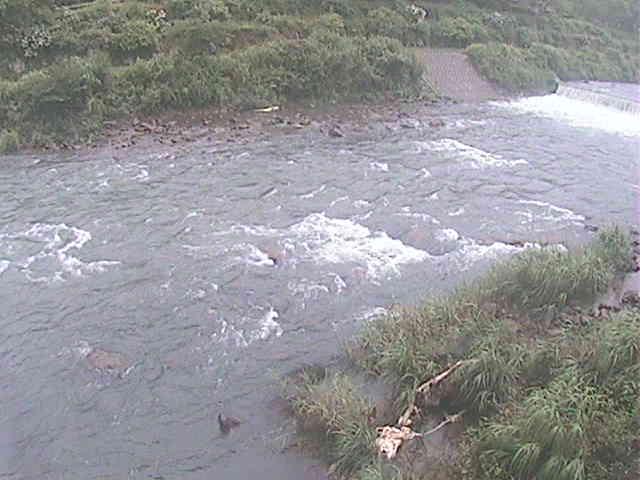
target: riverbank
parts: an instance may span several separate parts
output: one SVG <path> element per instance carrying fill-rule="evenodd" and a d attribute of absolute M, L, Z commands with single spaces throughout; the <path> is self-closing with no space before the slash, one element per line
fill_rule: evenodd
<path fill-rule="evenodd" d="M 509 93 L 550 91 L 557 77 L 563 80 L 590 79 L 624 81 L 638 81 L 637 21 L 631 2 L 602 9 L 602 3 L 567 2 L 541 10 L 535 3 L 515 7 L 509 2 L 496 2 L 490 9 L 469 1 L 452 5 L 429 1 L 417 11 L 402 1 L 363 2 L 358 0 L 307 2 L 291 0 L 256 2 L 212 0 L 167 0 L 152 4 L 136 1 L 59 2 L 53 7 L 43 1 L 22 2 L 11 0 L 1 6 L 0 48 L 7 53 L 0 61 L 0 148 L 7 153 L 25 146 L 41 146 L 54 143 L 72 145 L 99 137 L 112 122 L 144 116 L 158 117 L 165 112 L 208 108 L 244 111 L 295 102 L 363 102 L 385 98 L 435 98 L 438 93 L 429 88 L 428 65 L 418 62 L 410 48 L 417 47 L 465 49 L 467 56 L 484 77 Z M 450 82 L 461 81 L 454 74 Z"/>
<path fill-rule="evenodd" d="M 601 232 L 591 245 L 580 251 L 569 252 L 555 248 L 533 249 L 493 268 L 485 277 L 460 289 L 450 297 L 430 300 L 416 309 L 400 308 L 368 324 L 347 349 L 348 363 L 337 369 L 310 368 L 298 375 L 288 387 L 302 442 L 313 454 L 323 457 L 337 478 L 370 480 L 386 478 L 491 479 L 525 478 L 558 479 L 637 479 L 640 406 L 638 399 L 640 384 L 640 298 L 637 291 L 618 291 L 614 305 L 594 304 L 620 276 L 638 270 L 638 244 L 616 228 Z M 399 452 L 383 441 L 395 435 Z"/>

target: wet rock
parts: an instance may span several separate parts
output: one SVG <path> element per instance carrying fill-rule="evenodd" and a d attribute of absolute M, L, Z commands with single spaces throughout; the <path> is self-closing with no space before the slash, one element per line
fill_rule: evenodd
<path fill-rule="evenodd" d="M 432 128 L 440 128 L 445 126 L 445 122 L 441 119 L 433 119 L 429 121 L 428 125 Z"/>
<path fill-rule="evenodd" d="M 331 137 L 336 138 L 340 138 L 344 137 L 344 134 L 338 125 L 333 125 L 328 131 L 328 135 Z"/>
<path fill-rule="evenodd" d="M 218 413 L 217 419 L 220 430 L 222 434 L 228 434 L 231 430 L 240 426 L 242 422 L 238 419 L 234 417 L 230 416 L 225 417 L 222 413 Z"/>
<path fill-rule="evenodd" d="M 298 121 L 299 125 L 304 126 L 309 126 L 311 123 L 311 119 L 305 116 L 300 116 L 299 120 Z"/>
<path fill-rule="evenodd" d="M 608 315 L 612 313 L 616 313 L 621 311 L 620 307 L 607 304 L 601 304 L 597 306 L 595 314 L 596 317 L 600 317 Z"/>
<path fill-rule="evenodd" d="M 263 249 L 268 258 L 272 261 L 274 266 L 280 265 L 284 263 L 286 256 L 286 251 L 283 249 L 276 246 L 268 246 Z"/>
<path fill-rule="evenodd" d="M 584 224 L 584 229 L 590 232 L 592 232 L 594 233 L 599 231 L 599 227 L 595 225 L 588 224 Z"/>
<path fill-rule="evenodd" d="M 628 306 L 639 307 L 640 305 L 640 293 L 636 291 L 626 291 L 622 296 L 621 303 Z"/>
<path fill-rule="evenodd" d="M 119 353 L 100 349 L 93 349 L 86 357 L 88 363 L 91 367 L 102 371 L 122 373 L 129 367 L 130 363 L 125 356 Z"/>
<path fill-rule="evenodd" d="M 404 119 L 400 121 L 399 125 L 403 128 L 408 129 L 415 129 L 419 127 L 420 127 L 420 121 L 415 119 L 407 118 L 409 119 Z"/>
<path fill-rule="evenodd" d="M 450 229 L 441 229 L 434 231 L 425 227 L 413 226 L 402 238 L 403 242 L 415 248 L 426 251 L 432 255 L 440 256 L 445 255 L 455 250 L 459 247 L 459 242 L 460 238 L 458 233 L 454 230 Z"/>

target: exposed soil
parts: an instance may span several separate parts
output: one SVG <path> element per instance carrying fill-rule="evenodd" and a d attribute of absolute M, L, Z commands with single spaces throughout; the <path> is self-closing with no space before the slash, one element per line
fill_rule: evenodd
<path fill-rule="evenodd" d="M 428 49 L 422 48 L 415 51 L 417 60 L 424 65 L 427 81 L 436 91 L 441 96 L 464 102 L 478 102 L 497 99 L 503 97 L 496 87 L 482 78 L 473 66 L 463 51 L 452 49 Z"/>

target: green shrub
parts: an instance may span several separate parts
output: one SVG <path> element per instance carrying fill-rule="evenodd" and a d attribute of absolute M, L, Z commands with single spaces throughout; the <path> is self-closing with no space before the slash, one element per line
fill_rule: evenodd
<path fill-rule="evenodd" d="M 307 437 L 318 443 L 317 447 L 338 475 L 346 476 L 356 473 L 372 463 L 374 459 L 373 447 L 375 438 L 375 431 L 367 420 L 372 406 L 347 376 L 340 374 L 333 374 L 318 383 L 304 379 L 294 395 L 293 408 L 302 431 Z"/>
<path fill-rule="evenodd" d="M 21 121 L 32 119 L 55 122 L 63 117 L 76 115 L 87 111 L 92 98 L 105 90 L 105 83 L 107 75 L 107 65 L 101 58 L 88 59 L 70 58 L 46 69 L 29 73 L 16 82 L 11 94 L 11 101 L 19 106 L 18 114 Z"/>
<path fill-rule="evenodd" d="M 14 153 L 18 150 L 20 143 L 19 137 L 18 133 L 14 130 L 5 130 L 0 132 L 0 154 Z"/>
<path fill-rule="evenodd" d="M 139 111 L 147 113 L 159 112 L 167 108 L 187 108 L 219 103 L 229 95 L 226 91 L 227 84 L 222 77 L 222 71 L 217 64 L 202 57 L 190 60 L 179 55 L 162 55 L 149 60 L 140 60 L 129 66 L 118 71 L 114 77 L 110 103 L 113 109 L 126 113 Z"/>
<path fill-rule="evenodd" d="M 640 313 L 636 311 L 619 313 L 603 325 L 597 325 L 586 339 L 582 355 L 584 356 L 583 367 L 588 372 L 594 375 L 594 382 L 599 385 L 605 385 L 617 382 L 621 377 L 628 380 L 635 377 L 638 381 L 635 386 L 636 393 L 640 393 Z"/>
<path fill-rule="evenodd" d="M 196 9 L 200 17 L 208 21 L 213 20 L 219 20 L 221 21 L 228 20 L 231 16 L 229 8 L 224 0 L 200 0 L 196 5 Z"/>
<path fill-rule="evenodd" d="M 612 228 L 601 232 L 598 238 L 583 252 L 569 253 L 556 249 L 530 250 L 519 255 L 504 264 L 496 266 L 477 286 L 478 296 L 517 311 L 533 313 L 557 312 L 568 305 L 590 305 L 604 292 L 615 275 L 627 271 L 631 263 L 632 249 L 627 235 L 618 228 Z"/>
<path fill-rule="evenodd" d="M 478 23 L 472 23 L 464 18 L 460 17 L 447 17 L 435 23 L 432 29 L 432 38 L 434 42 L 441 46 L 462 48 L 476 42 L 482 42 L 488 40 L 488 34 L 484 27 Z"/>
<path fill-rule="evenodd" d="M 457 405 L 457 410 L 467 409 L 470 413 L 479 414 L 486 414 L 495 410 L 503 403 L 512 399 L 523 368 L 527 352 L 517 341 L 510 328 L 499 322 L 484 331 L 483 335 L 467 355 L 475 361 L 466 365 L 456 373 L 456 397 L 453 403 Z"/>
<path fill-rule="evenodd" d="M 540 67 L 530 60 L 525 50 L 503 44 L 491 43 L 493 44 L 474 44 L 467 48 L 466 52 L 473 64 L 484 77 L 511 92 L 534 91 L 547 91 L 555 87 L 555 78 L 553 72 Z"/>
<path fill-rule="evenodd" d="M 277 31 L 273 27 L 247 23 L 224 22 L 214 21 L 204 23 L 195 21 L 179 21 L 165 31 L 164 42 L 168 48 L 176 48 L 185 54 L 192 55 L 219 53 L 224 49 L 231 50 L 262 42 L 276 35 Z"/>
<path fill-rule="evenodd" d="M 534 478 L 541 480 L 583 480 L 587 478 L 612 478 L 609 465 L 615 462 L 616 457 L 602 458 L 596 455 L 604 451 L 613 452 L 624 450 L 623 444 L 629 441 L 631 419 L 627 413 L 617 411 L 612 401 L 594 387 L 581 380 L 575 371 L 568 370 L 565 374 L 555 380 L 547 387 L 533 391 L 521 407 L 496 422 L 487 423 L 479 432 L 477 456 L 479 478 L 493 479 Z"/>
<path fill-rule="evenodd" d="M 111 40 L 111 52 L 119 59 L 149 58 L 155 52 L 158 42 L 158 33 L 154 26 L 145 20 L 135 20 L 125 22 L 115 31 Z"/>
<path fill-rule="evenodd" d="M 369 11 L 366 18 L 367 31 L 369 35 L 378 36 L 383 36 L 403 40 L 409 27 L 409 24 L 405 17 L 390 8 L 385 7 L 381 7 Z"/>
<path fill-rule="evenodd" d="M 167 0 L 167 9 L 169 14 L 171 18 L 176 19 L 184 19 L 190 16 L 193 12 L 199 0 Z"/>

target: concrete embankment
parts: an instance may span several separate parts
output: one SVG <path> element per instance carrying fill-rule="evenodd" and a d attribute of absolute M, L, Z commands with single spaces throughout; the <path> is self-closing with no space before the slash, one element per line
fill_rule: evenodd
<path fill-rule="evenodd" d="M 427 81 L 435 90 L 441 96 L 464 102 L 478 102 L 500 98 L 501 94 L 492 84 L 482 78 L 473 66 L 463 51 L 454 49 L 442 49 L 420 48 L 415 51 L 418 61 L 425 66 L 425 76 Z"/>

